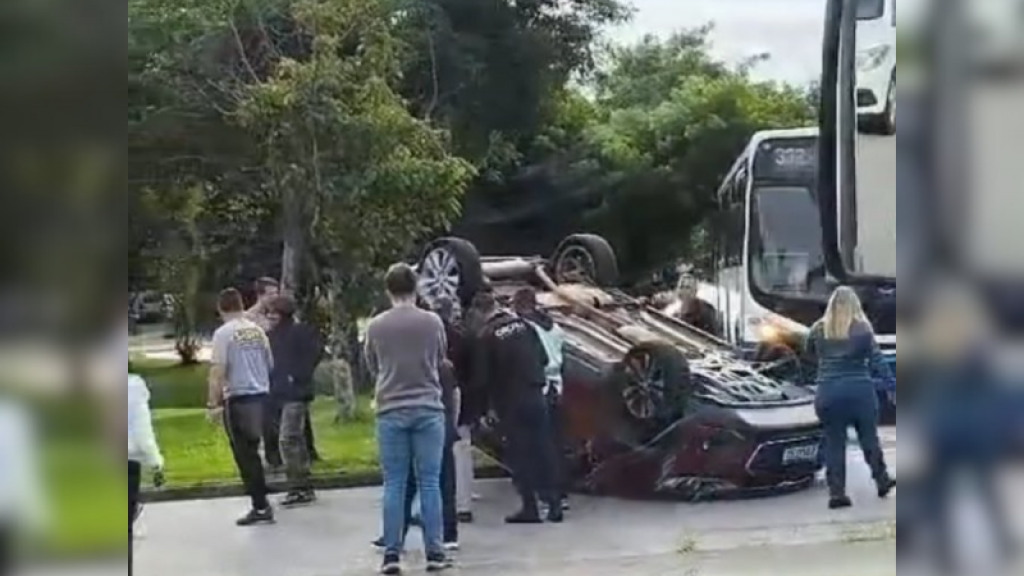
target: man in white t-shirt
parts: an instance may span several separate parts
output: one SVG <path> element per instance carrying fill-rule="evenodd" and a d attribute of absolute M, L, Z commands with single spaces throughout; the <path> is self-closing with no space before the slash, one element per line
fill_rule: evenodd
<path fill-rule="evenodd" d="M 232 288 L 219 294 L 218 308 L 224 323 L 214 334 L 209 387 L 209 408 L 212 421 L 223 419 L 242 481 L 252 502 L 252 510 L 236 523 L 240 526 L 273 523 L 274 515 L 268 499 L 267 483 L 259 451 L 264 431 L 265 407 L 269 394 L 273 358 L 267 334 L 262 328 L 246 317 L 240 293 Z"/>

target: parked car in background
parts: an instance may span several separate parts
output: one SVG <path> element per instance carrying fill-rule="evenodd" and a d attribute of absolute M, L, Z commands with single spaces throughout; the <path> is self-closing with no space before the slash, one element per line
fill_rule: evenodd
<path fill-rule="evenodd" d="M 139 324 L 150 324 L 160 322 L 168 318 L 168 296 L 152 291 L 144 291 L 133 294 L 129 296 L 129 308 L 132 319 Z"/>

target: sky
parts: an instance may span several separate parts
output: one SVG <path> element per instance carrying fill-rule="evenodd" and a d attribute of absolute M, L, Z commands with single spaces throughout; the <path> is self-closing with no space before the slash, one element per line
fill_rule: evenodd
<path fill-rule="evenodd" d="M 800 84 L 806 84 L 818 77 L 820 70 L 820 57 L 825 5 L 824 0 L 625 0 L 636 8 L 636 13 L 631 23 L 609 31 L 611 40 L 623 42 L 635 41 L 648 34 L 665 37 L 677 30 L 698 27 L 713 21 L 716 27 L 712 38 L 716 55 L 730 62 L 738 62 L 760 53 L 771 53 L 771 60 L 759 66 L 754 74 L 760 78 L 780 80 Z"/>

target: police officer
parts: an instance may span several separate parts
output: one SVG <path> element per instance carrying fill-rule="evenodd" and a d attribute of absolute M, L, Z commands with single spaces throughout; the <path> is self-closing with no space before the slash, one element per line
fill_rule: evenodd
<path fill-rule="evenodd" d="M 474 300 L 474 310 L 482 324 L 477 340 L 473 365 L 477 391 L 487 389 L 489 404 L 497 414 L 506 439 L 513 480 L 522 500 L 521 510 L 505 519 L 508 524 L 537 524 L 542 522 L 539 504 L 542 499 L 548 506 L 548 522 L 561 523 L 564 518 L 560 498 L 554 486 L 554 454 L 545 395 L 548 358 L 541 340 L 532 326 L 522 318 L 499 308 L 493 295 L 485 292 Z"/>

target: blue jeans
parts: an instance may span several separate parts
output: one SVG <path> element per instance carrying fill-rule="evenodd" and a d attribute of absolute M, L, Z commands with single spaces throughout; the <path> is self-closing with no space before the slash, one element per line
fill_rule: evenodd
<path fill-rule="evenodd" d="M 410 471 L 414 468 L 421 505 L 424 537 L 427 554 L 443 554 L 443 526 L 442 499 L 440 481 L 445 443 L 445 413 L 439 410 L 409 408 L 397 410 L 379 415 L 377 419 L 377 433 L 384 484 L 383 519 L 385 548 L 388 553 L 402 553 L 404 545 L 407 487 Z"/>

